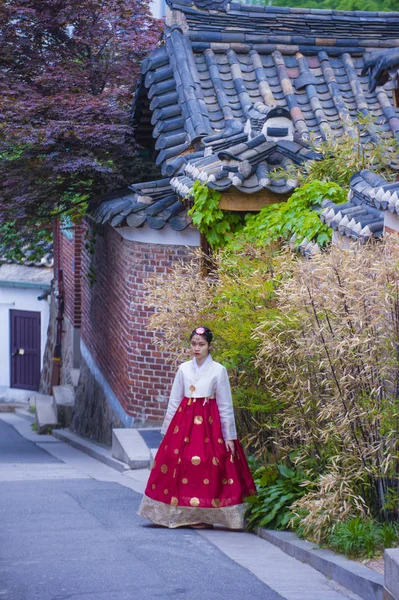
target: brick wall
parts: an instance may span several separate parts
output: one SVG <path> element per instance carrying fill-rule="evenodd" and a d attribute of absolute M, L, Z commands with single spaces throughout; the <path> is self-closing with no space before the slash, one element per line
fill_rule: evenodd
<path fill-rule="evenodd" d="M 190 250 L 184 246 L 149 244 L 125 240 L 114 228 L 106 226 L 102 234 L 97 234 L 94 256 L 83 250 L 82 275 L 82 338 L 107 381 L 128 414 L 148 422 L 158 422 L 163 419 L 174 371 L 165 360 L 166 356 L 156 350 L 152 343 L 152 335 L 145 327 L 152 310 L 145 305 L 143 284 L 150 273 L 166 273 L 176 260 L 187 259 L 190 255 Z M 89 271 L 93 273 L 96 282 L 91 285 L 88 276 Z"/>
<path fill-rule="evenodd" d="M 81 328 L 81 255 L 83 235 L 84 228 L 82 224 L 74 224 L 73 231 L 69 230 L 72 236 L 72 240 L 64 234 L 58 221 L 55 239 L 55 275 L 58 279 L 57 267 L 63 270 L 64 291 L 65 309 L 65 315 L 68 319 L 74 328 Z"/>

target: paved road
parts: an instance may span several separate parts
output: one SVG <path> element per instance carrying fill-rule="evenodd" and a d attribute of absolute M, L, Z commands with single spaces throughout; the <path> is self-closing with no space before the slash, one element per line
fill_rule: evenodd
<path fill-rule="evenodd" d="M 130 489 L 113 482 L 97 481 L 75 470 L 33 443 L 24 439 L 9 424 L 0 421 L 0 600 L 153 600 L 157 599 L 196 600 L 281 600 L 281 596 L 247 570 L 229 558 L 203 536 L 190 529 L 167 530 L 149 525 L 135 514 L 141 497 Z"/>
<path fill-rule="evenodd" d="M 10 425 L 0 420 L 0 464 L 12 464 L 16 462 L 20 464 L 36 463 L 41 464 L 59 463 L 62 462 L 24 438 Z"/>

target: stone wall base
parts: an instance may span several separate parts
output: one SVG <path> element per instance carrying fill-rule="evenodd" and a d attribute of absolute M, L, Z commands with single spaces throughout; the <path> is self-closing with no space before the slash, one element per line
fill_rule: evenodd
<path fill-rule="evenodd" d="M 133 425 L 134 419 L 124 412 L 119 402 L 113 394 L 87 349 L 82 342 L 82 354 L 79 381 L 75 397 L 75 404 L 70 429 L 78 434 L 108 446 L 112 446 L 112 428 L 130 427 Z"/>
<path fill-rule="evenodd" d="M 74 328 L 68 318 L 64 314 L 63 325 L 63 330 L 61 348 L 61 362 L 60 385 L 66 385 L 73 386 L 73 383 L 71 375 L 72 369 L 79 368 L 80 358 L 79 341 L 80 343 L 80 329 Z M 78 340 L 78 344 L 76 343 L 76 339 Z"/>
<path fill-rule="evenodd" d="M 60 379 L 59 384 L 73 386 L 73 382 L 71 376 L 72 369 L 79 368 L 80 358 L 80 329 L 73 327 L 70 321 L 64 314 L 62 324 L 61 360 L 60 371 Z M 49 324 L 47 334 L 47 338 L 40 381 L 39 392 L 45 395 L 51 395 L 51 383 L 52 371 L 54 363 L 53 359 L 56 340 L 57 326 L 57 302 L 53 293 L 51 296 Z"/>

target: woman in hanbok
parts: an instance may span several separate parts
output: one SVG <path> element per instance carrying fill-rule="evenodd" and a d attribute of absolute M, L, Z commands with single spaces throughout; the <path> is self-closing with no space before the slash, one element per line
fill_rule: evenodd
<path fill-rule="evenodd" d="M 217 523 L 233 530 L 244 528 L 245 498 L 257 492 L 241 445 L 237 438 L 229 379 L 225 367 L 213 360 L 209 352 L 213 334 L 207 327 L 198 327 L 191 333 L 190 340 L 193 359 L 180 365 L 173 384 L 167 411 L 161 431 L 164 437 L 158 450 L 138 513 L 157 524 L 172 528 L 182 526 L 191 526 L 197 528 L 210 527 Z"/>

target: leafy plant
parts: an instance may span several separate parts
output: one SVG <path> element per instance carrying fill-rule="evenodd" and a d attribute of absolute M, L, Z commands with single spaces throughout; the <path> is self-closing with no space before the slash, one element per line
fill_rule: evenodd
<path fill-rule="evenodd" d="M 265 206 L 259 213 L 247 217 L 245 225 L 242 230 L 230 244 L 231 249 L 237 248 L 248 243 L 265 246 L 278 241 L 288 242 L 295 235 L 295 246 L 299 246 L 304 239 L 317 242 L 320 247 L 325 246 L 331 239 L 331 229 L 326 225 L 322 223 L 318 216 L 318 210 L 324 198 L 337 203 L 346 202 L 346 192 L 336 183 L 315 180 L 298 188 L 286 202 Z"/>
<path fill-rule="evenodd" d="M 317 543 L 323 543 L 335 524 L 357 516 L 366 518 L 369 513 L 366 503 L 359 492 L 364 484 L 364 475 L 358 472 L 348 461 L 341 465 L 337 465 L 337 461 L 332 458 L 327 466 L 319 465 L 323 471 L 317 478 L 306 483 L 306 493 L 292 505 L 293 518 L 290 523 L 293 529 L 302 536 Z M 298 459 L 302 459 L 305 464 L 309 468 L 313 461 L 312 455 L 303 447 L 298 453 Z M 313 475 L 317 474 L 317 469 L 313 467 L 311 471 Z"/>
<path fill-rule="evenodd" d="M 304 7 L 322 9 L 329 9 L 349 11 L 360 10 L 377 11 L 375 12 L 388 11 L 397 11 L 397 0 L 272 0 L 258 0 L 259 5 L 260 4 L 289 7 Z"/>
<path fill-rule="evenodd" d="M 303 485 L 306 478 L 302 472 L 296 471 L 280 463 L 274 468 L 270 466 L 259 468 L 254 474 L 254 479 L 257 486 L 257 495 L 245 499 L 250 504 L 247 513 L 247 525 L 248 529 L 253 530 L 258 527 L 266 527 L 277 529 L 286 529 L 293 515 L 291 509 L 292 503 L 304 495 L 305 491 Z"/>
<path fill-rule="evenodd" d="M 380 525 L 378 533 L 379 539 L 384 549 L 385 548 L 391 548 L 399 544 L 399 530 L 397 525 L 393 523 L 384 523 Z"/>
<path fill-rule="evenodd" d="M 0 222 L 0 257 L 10 261 L 21 262 L 27 258 L 33 262 L 40 262 L 44 255 L 48 253 L 50 245 L 52 241 L 52 231 L 51 226 L 43 224 L 39 222 L 32 222 L 28 240 L 22 235 L 15 220 L 9 220 L 4 222 Z"/>
<path fill-rule="evenodd" d="M 191 191 L 194 201 L 193 206 L 188 212 L 192 219 L 193 224 L 197 227 L 200 232 L 204 234 L 213 251 L 223 247 L 236 231 L 242 228 L 243 224 L 242 216 L 236 213 L 221 210 L 219 207 L 221 193 L 195 180 Z"/>

